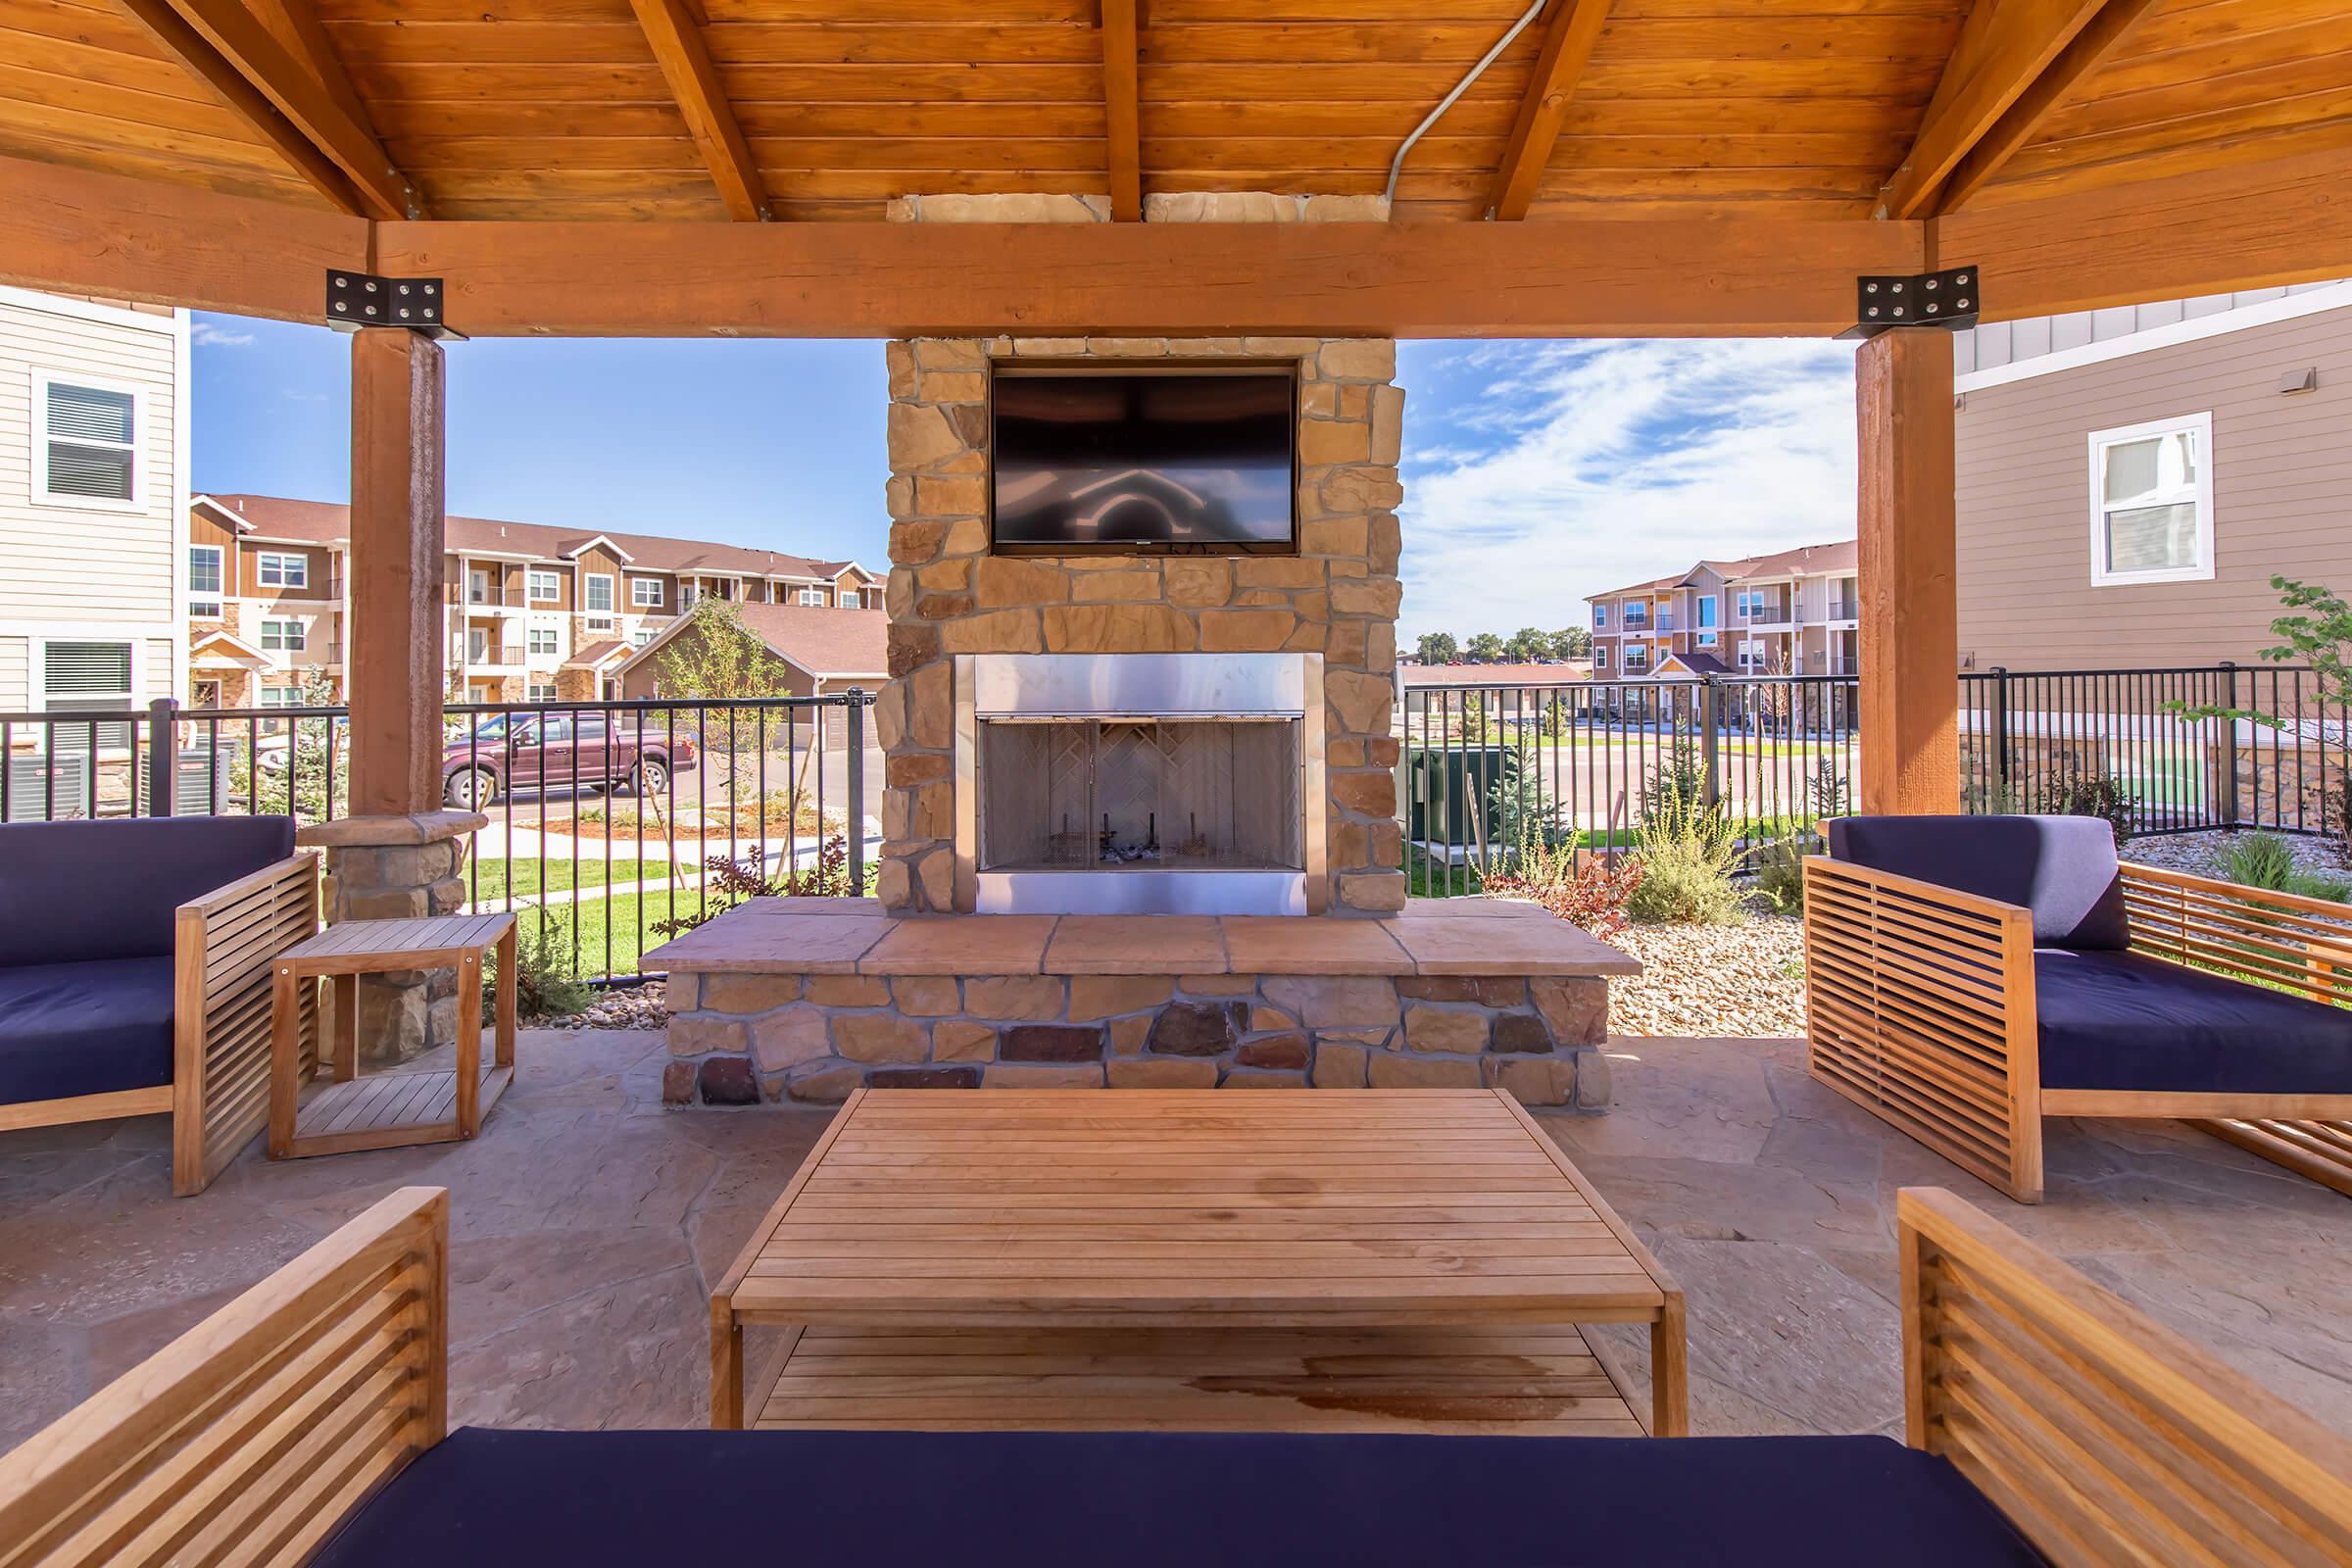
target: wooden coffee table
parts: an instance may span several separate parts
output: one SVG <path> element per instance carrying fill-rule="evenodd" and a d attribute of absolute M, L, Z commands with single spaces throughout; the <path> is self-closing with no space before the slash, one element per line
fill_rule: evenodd
<path fill-rule="evenodd" d="M 1517 1102 L 1501 1091 L 859 1091 L 849 1100 L 711 1297 L 713 1426 L 794 1428 L 1410 1431 L 1679 1435 L 1688 1429 L 1683 1297 L 1654 1259 Z M 1575 1327 L 1592 1321 L 1650 1323 L 1654 1396 L 1643 1421 L 1621 1375 Z M 745 1326 L 781 1325 L 787 1344 L 773 1385 L 745 1396 Z"/>

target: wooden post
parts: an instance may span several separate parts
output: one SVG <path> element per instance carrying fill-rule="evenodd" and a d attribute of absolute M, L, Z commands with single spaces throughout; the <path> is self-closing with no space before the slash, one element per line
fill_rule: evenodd
<path fill-rule="evenodd" d="M 445 626 L 443 599 L 445 402 L 443 350 L 434 342 L 402 328 L 363 328 L 353 337 L 353 416 L 350 525 L 351 591 L 346 688 L 351 717 L 350 811 L 354 816 L 398 815 L 432 810 L 439 805 Z"/>
<path fill-rule="evenodd" d="M 1955 459 L 1952 342 L 1945 329 L 1903 327 L 1864 341 L 1856 356 L 1859 476 L 1858 501 L 1860 809 L 1868 813 L 1953 813 L 1959 808 Z"/>

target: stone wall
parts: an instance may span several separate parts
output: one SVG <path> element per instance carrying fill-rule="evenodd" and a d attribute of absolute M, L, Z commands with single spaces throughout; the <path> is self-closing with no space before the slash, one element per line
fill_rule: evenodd
<path fill-rule="evenodd" d="M 899 977 L 671 972 L 668 984 L 670 1060 L 663 1095 L 671 1102 L 838 1102 L 859 1086 L 959 1088 L 1506 1088 L 1527 1103 L 1606 1107 L 1606 982 L 1603 978 L 1435 977 L 1248 975 Z"/>
<path fill-rule="evenodd" d="M 403 919 L 455 913 L 466 907 L 465 866 L 471 835 L 487 825 L 486 815 L 445 810 L 403 816 L 354 816 L 298 828 L 298 844 L 324 849 L 326 861 L 321 890 L 322 912 L 329 926 L 349 920 Z M 358 978 L 357 1030 L 363 1063 L 371 1066 L 397 1065 L 457 1039 L 457 970 L 391 971 Z"/>
<path fill-rule="evenodd" d="M 897 911 L 954 909 L 953 656 L 970 653 L 1192 653 L 1311 651 L 1324 656 L 1330 905 L 1336 912 L 1382 913 L 1402 907 L 1401 834 L 1395 815 L 1392 699 L 1399 588 L 1396 468 L 1404 393 L 1392 383 L 1396 353 L 1390 340 L 1086 338 L 896 341 L 890 345 L 890 680 L 876 708 L 877 731 L 887 759 L 879 898 Z M 991 358 L 1256 359 L 1300 367 L 1298 553 L 1296 557 L 990 556 L 985 514 L 986 368 Z"/>

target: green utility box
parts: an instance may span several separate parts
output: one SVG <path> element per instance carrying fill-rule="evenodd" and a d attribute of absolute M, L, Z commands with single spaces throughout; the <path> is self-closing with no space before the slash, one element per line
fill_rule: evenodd
<path fill-rule="evenodd" d="M 1494 797 L 1494 786 L 1504 778 L 1510 749 L 1499 746 L 1412 749 L 1407 760 L 1407 837 L 1418 842 L 1434 842 L 1471 849 L 1492 841 L 1498 828 L 1498 814 Z"/>

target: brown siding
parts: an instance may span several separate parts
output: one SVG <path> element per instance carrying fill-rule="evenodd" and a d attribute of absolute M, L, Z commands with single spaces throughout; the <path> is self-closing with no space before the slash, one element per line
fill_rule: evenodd
<path fill-rule="evenodd" d="M 526 607 L 543 611 L 554 610 L 569 611 L 574 608 L 576 601 L 574 568 L 570 565 L 542 562 L 532 564 L 525 570 L 554 571 L 558 580 L 558 597 L 554 602 L 530 601 L 527 597 L 527 574 L 525 579 Z"/>
<path fill-rule="evenodd" d="M 2265 325 L 1967 393 L 1958 420 L 1959 617 L 1961 651 L 1981 668 L 2108 668 L 2251 661 L 2276 641 L 2267 627 L 2281 612 L 2269 578 L 2277 572 L 2344 590 L 2352 585 L 2352 528 L 2346 528 L 2346 496 L 2352 493 L 2352 309 Z M 2208 411 L 2212 412 L 2216 575 L 2209 581 L 2093 587 L 2090 582 L 2087 432 Z M 2282 396 L 2279 377 L 2314 367 L 2320 371 L 2317 391 Z"/>
<path fill-rule="evenodd" d="M 672 574 L 630 571 L 623 574 L 623 580 L 618 586 L 621 612 L 644 614 L 675 614 L 678 599 L 677 579 Z M 629 580 L 648 577 L 656 579 L 662 584 L 662 602 L 659 607 L 635 607 L 629 597 Z"/>
<path fill-rule="evenodd" d="M 247 540 L 238 551 L 237 594 L 250 597 L 325 601 L 333 598 L 331 564 L 332 551 L 324 547 L 258 543 Z M 264 585 L 260 579 L 260 558 L 263 554 L 303 556 L 308 563 L 305 588 L 286 590 L 274 585 Z"/>
<path fill-rule="evenodd" d="M 236 543 L 233 531 L 218 519 L 209 510 L 192 508 L 189 514 L 189 544 L 193 546 L 209 545 L 228 550 Z M 224 588 L 230 579 L 226 564 L 228 557 L 224 556 Z"/>
<path fill-rule="evenodd" d="M 625 587 L 618 561 L 599 546 L 577 557 L 571 587 L 573 597 L 567 608 L 577 609 L 583 615 L 588 612 L 585 580 L 590 574 L 612 577 L 613 609 L 609 612 L 615 617 L 625 612 Z M 587 631 L 584 624 L 577 634 L 582 640 L 589 640 L 609 633 Z"/>

